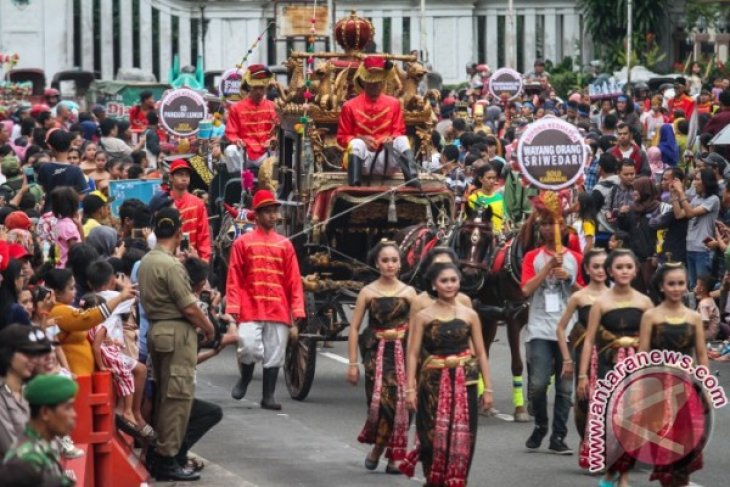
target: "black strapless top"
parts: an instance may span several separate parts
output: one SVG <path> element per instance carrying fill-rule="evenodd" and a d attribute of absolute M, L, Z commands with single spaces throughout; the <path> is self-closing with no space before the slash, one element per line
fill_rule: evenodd
<path fill-rule="evenodd" d="M 409 319 L 410 307 L 409 301 L 405 298 L 396 296 L 394 297 L 376 297 L 371 300 L 369 306 L 369 326 L 377 330 L 384 330 L 398 327 L 407 323 Z"/>
<path fill-rule="evenodd" d="M 577 307 L 578 320 L 576 324 L 580 324 L 585 328 L 587 328 L 588 320 L 590 312 L 592 305 L 585 305 Z"/>
<path fill-rule="evenodd" d="M 644 310 L 636 307 L 618 307 L 610 310 L 603 314 L 599 323 L 604 329 L 617 337 L 626 336 L 638 336 L 640 331 L 640 323 Z"/>
<path fill-rule="evenodd" d="M 428 355 L 452 355 L 459 354 L 469 349 L 469 340 L 471 336 L 470 324 L 461 319 L 456 318 L 451 320 L 445 321 L 435 319 L 426 324 L 424 328 L 423 343 L 423 347 Z"/>
<path fill-rule="evenodd" d="M 688 323 L 684 322 L 676 324 L 665 322 L 656 325 L 652 328 L 651 345 L 651 349 L 663 349 L 675 351 L 692 356 L 696 340 L 695 334 L 695 327 Z"/>

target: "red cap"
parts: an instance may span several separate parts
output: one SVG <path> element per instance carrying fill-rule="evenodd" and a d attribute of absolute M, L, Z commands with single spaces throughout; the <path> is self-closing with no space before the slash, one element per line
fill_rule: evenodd
<path fill-rule="evenodd" d="M 274 194 L 270 190 L 261 189 L 256 192 L 253 199 L 253 206 L 254 212 L 262 208 L 269 206 L 280 206 L 281 204 L 276 198 Z"/>
<path fill-rule="evenodd" d="M 51 110 L 49 106 L 45 104 L 37 104 L 33 105 L 30 111 L 30 115 L 33 117 L 37 117 L 39 115 L 44 112 L 50 112 Z"/>
<path fill-rule="evenodd" d="M 17 243 L 7 244 L 8 250 L 8 255 L 9 259 L 15 259 L 17 260 L 28 257 L 32 257 L 32 255 L 25 247 Z"/>
<path fill-rule="evenodd" d="M 248 72 L 251 79 L 264 79 L 268 78 L 271 74 L 267 67 L 261 64 L 253 64 L 248 67 Z"/>
<path fill-rule="evenodd" d="M 32 223 L 30 219 L 25 212 L 21 211 L 15 211 L 7 215 L 4 223 L 7 230 L 17 229 L 30 230 Z"/>
<path fill-rule="evenodd" d="M 369 71 L 374 70 L 382 70 L 386 69 L 386 61 L 385 57 L 379 56 L 367 56 L 363 61 L 363 65 L 365 69 Z"/>
<path fill-rule="evenodd" d="M 184 169 L 189 171 L 193 171 L 192 170 L 189 164 L 185 160 L 181 159 L 177 159 L 172 162 L 169 168 L 169 174 L 171 175 L 175 172 L 179 170 Z"/>

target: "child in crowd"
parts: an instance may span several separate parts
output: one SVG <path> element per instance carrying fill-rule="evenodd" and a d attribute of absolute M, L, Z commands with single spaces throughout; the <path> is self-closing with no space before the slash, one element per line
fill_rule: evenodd
<path fill-rule="evenodd" d="M 23 293 L 31 292 L 31 303 L 26 309 L 31 317 L 31 323 L 43 329 L 46 335 L 51 342 L 55 343 L 57 339 L 56 336 L 60 330 L 54 319 L 49 319 L 47 309 L 50 309 L 53 297 L 50 290 L 42 286 L 36 286 L 32 292 L 24 290 Z M 55 356 L 55 360 L 62 369 L 70 370 L 67 359 L 62 347 L 54 346 L 53 353 Z M 24 293 L 21 297 L 21 303 L 25 306 L 23 298 Z"/>
<path fill-rule="evenodd" d="M 710 294 L 715 288 L 716 281 L 711 275 L 703 275 L 698 278 L 694 289 L 695 297 L 697 301 L 697 310 L 700 314 L 703 324 L 706 340 L 715 340 L 719 332 L 720 316 L 720 311 L 714 299 Z"/>
<path fill-rule="evenodd" d="M 83 239 L 81 232 L 81 224 L 78 220 L 78 213 L 80 201 L 79 195 L 72 187 L 62 186 L 54 189 L 50 194 L 51 209 L 56 221 L 51 232 L 52 241 L 58 251 L 57 256 L 58 256 L 57 267 L 65 267 L 70 247 L 75 243 L 81 242 Z"/>
<path fill-rule="evenodd" d="M 130 299 L 118 306 L 104 322 L 89 331 L 89 340 L 91 341 L 97 367 L 102 371 L 109 370 L 113 376 L 115 388 L 123 403 L 122 416 L 117 418 L 123 429 L 127 432 L 148 441 L 154 441 L 157 435 L 150 425 L 145 422 L 142 415 L 141 408 L 147 371 L 145 365 L 125 353 L 125 346 L 123 324 L 135 301 Z M 97 260 L 89 265 L 87 273 L 90 286 L 95 294 L 87 294 L 82 299 L 81 307 L 86 308 L 98 306 L 117 295 L 115 274 L 112 266 L 106 260 Z"/>

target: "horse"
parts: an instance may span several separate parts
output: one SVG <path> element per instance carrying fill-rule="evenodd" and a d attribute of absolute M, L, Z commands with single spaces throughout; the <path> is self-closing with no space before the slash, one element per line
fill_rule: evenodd
<path fill-rule="evenodd" d="M 524 367 L 520 347 L 520 332 L 527 322 L 528 314 L 528 303 L 522 292 L 520 283 L 522 258 L 527 250 L 535 246 L 532 231 L 535 221 L 529 221 L 521 227 L 517 234 L 512 233 L 495 241 L 491 226 L 491 209 L 477 211 L 475 216 L 466 220 L 455 229 L 450 246 L 456 251 L 463 277 L 462 291 L 473 299 L 474 308 L 478 313 L 483 326 L 485 346 L 488 353 L 493 342 L 500 322 L 504 322 L 507 327 L 508 341 L 511 353 L 511 369 L 513 377 L 513 392 L 514 418 L 515 422 L 530 422 L 530 417 L 524 405 L 522 378 Z"/>

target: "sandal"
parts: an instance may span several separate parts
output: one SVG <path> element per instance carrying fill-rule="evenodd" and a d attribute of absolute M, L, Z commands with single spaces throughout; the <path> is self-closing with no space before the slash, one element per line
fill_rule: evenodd
<path fill-rule="evenodd" d="M 147 442 L 156 440 L 157 436 L 151 426 L 147 425 L 141 429 L 135 424 L 129 421 L 120 414 L 115 414 L 115 423 L 117 428 L 123 432 L 139 440 Z"/>
<path fill-rule="evenodd" d="M 365 457 L 365 460 L 364 465 L 366 469 L 371 471 L 376 469 L 379 463 L 379 458 L 374 460 L 371 459 L 369 455 Z"/>
<path fill-rule="evenodd" d="M 188 457 L 186 462 L 185 467 L 193 471 L 194 472 L 198 472 L 202 471 L 205 467 L 205 463 L 201 459 L 194 457 Z"/>
<path fill-rule="evenodd" d="M 157 440 L 158 436 L 154 429 L 148 424 L 145 424 L 139 431 L 143 439 L 149 442 L 153 442 Z"/>

